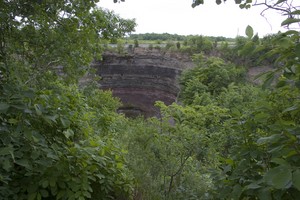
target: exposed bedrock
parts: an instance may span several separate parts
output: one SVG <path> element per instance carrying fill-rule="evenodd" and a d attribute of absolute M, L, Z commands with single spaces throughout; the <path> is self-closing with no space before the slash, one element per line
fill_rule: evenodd
<path fill-rule="evenodd" d="M 137 51 L 134 53 L 125 55 L 121 55 L 113 53 L 104 53 L 102 61 L 94 62 L 94 66 L 97 70 L 97 73 L 102 77 L 100 84 L 102 89 L 112 89 L 113 95 L 120 98 L 123 104 L 123 106 L 118 110 L 128 116 L 133 116 L 142 115 L 146 117 L 155 116 L 159 116 L 158 110 L 154 105 L 156 101 L 162 101 L 168 105 L 176 101 L 176 99 L 179 89 L 178 79 L 181 72 L 184 69 L 192 66 L 189 61 L 182 57 L 177 57 L 174 55 L 168 55 L 157 52 Z"/>

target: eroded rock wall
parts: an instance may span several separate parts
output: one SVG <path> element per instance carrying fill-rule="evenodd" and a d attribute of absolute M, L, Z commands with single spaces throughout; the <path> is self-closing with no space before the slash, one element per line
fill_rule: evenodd
<path fill-rule="evenodd" d="M 154 105 L 156 101 L 162 101 L 168 105 L 176 101 L 177 95 L 179 91 L 178 78 L 183 69 L 191 67 L 191 62 L 179 58 L 175 56 L 163 54 L 161 52 L 135 51 L 134 53 L 123 55 L 112 53 L 107 53 L 103 54 L 103 60 L 94 62 L 93 66 L 97 69 L 97 73 L 102 77 L 100 84 L 102 89 L 112 89 L 113 95 L 120 98 L 123 104 L 119 111 L 124 113 L 128 116 L 133 116 L 142 115 L 146 117 L 155 116 L 159 116 L 158 110 Z"/>

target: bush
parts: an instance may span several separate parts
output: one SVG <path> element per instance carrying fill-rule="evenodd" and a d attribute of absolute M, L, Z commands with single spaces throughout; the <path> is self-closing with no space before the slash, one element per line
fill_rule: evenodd
<path fill-rule="evenodd" d="M 202 54 L 194 56 L 194 60 L 198 66 L 192 69 L 185 71 L 182 75 L 180 82 L 182 88 L 180 92 L 180 100 L 187 104 L 187 105 L 191 104 L 197 95 L 208 93 L 211 95 L 218 95 L 223 89 L 228 87 L 230 83 L 235 82 L 241 82 L 244 78 L 245 70 L 230 63 L 225 63 L 225 61 L 219 58 L 213 57 L 205 59 Z"/>
<path fill-rule="evenodd" d="M 100 195 L 96 198 L 106 199 L 121 194 L 128 196 L 130 192 L 130 177 L 126 170 L 123 156 L 117 144 L 108 137 L 102 136 L 99 130 L 106 131 L 111 123 L 101 124 L 94 121 L 96 115 L 103 115 L 102 117 L 116 120 L 115 115 L 103 103 L 110 102 L 112 97 L 106 96 L 100 107 L 92 104 L 95 100 L 90 100 L 80 92 L 76 86 L 65 86 L 58 82 L 51 82 L 51 89 L 35 90 L 10 84 L 5 84 L 1 86 L 1 126 L 2 130 L 0 144 L 1 160 L 0 171 L 1 175 L 0 192 L 2 199 L 39 199 L 43 198 L 70 199 L 83 199 L 95 196 L 95 192 Z M 103 96 L 101 92 L 97 92 L 98 96 Z M 100 186 L 93 188 L 95 184 Z"/>

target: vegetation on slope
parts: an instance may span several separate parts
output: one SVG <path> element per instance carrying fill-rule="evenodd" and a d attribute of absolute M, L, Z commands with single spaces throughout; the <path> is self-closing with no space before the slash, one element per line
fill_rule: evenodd
<path fill-rule="evenodd" d="M 211 47 L 221 50 L 213 57 L 205 48 L 212 41 L 202 36 L 191 37 L 187 42 L 194 56 L 197 67 L 184 73 L 181 78 L 180 102 L 167 106 L 160 102 L 156 102 L 161 111 L 162 118 L 139 119 L 128 119 L 115 112 L 120 103 L 110 93 L 98 90 L 96 82 L 91 81 L 88 86 L 81 88 L 77 86 L 78 79 L 88 70 L 90 62 L 101 54 L 106 39 L 114 39 L 133 30 L 135 21 L 121 19 L 112 13 L 95 8 L 95 1 L 53 1 L 51 5 L 44 1 L 2 1 L 0 5 L 1 12 L 0 27 L 0 95 L 0 196 L 4 199 L 217 199 L 297 199 L 300 194 L 299 97 L 300 56 L 299 32 L 291 30 L 261 39 L 254 35 L 251 27 L 246 28 L 246 38 L 237 38 L 235 48 L 225 44 Z M 265 81 L 262 86 L 254 86 L 246 82 L 243 75 L 246 66 L 256 65 L 258 59 L 262 62 L 273 63 L 275 70 L 264 74 Z M 279 0 L 272 7 L 282 9 L 288 13 L 288 17 L 281 25 L 296 25 L 299 21 L 299 10 L 297 6 L 286 8 L 288 0 Z M 196 0 L 193 5 L 196 6 L 204 2 Z M 248 7 L 248 1 L 240 7 Z"/>
<path fill-rule="evenodd" d="M 134 21 L 127 21 L 122 19 L 110 12 L 96 9 L 96 1 L 54 1 L 50 4 L 46 1 L 1 1 L 0 6 L 1 17 L 0 22 L 0 133 L 0 199 L 109 199 L 121 196 L 129 196 L 131 189 L 131 178 L 126 167 L 123 152 L 118 143 L 113 138 L 115 126 L 123 118 L 114 112 L 120 103 L 112 97 L 110 93 L 101 91 L 97 87 L 77 88 L 78 78 L 84 74 L 93 59 L 100 56 L 102 51 L 101 44 L 103 40 L 122 36 L 127 32 L 133 30 Z"/>

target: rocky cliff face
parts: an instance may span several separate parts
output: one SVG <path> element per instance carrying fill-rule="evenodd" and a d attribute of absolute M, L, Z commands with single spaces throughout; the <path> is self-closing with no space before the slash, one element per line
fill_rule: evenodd
<path fill-rule="evenodd" d="M 188 58 L 180 57 L 176 55 L 166 54 L 162 54 L 161 52 L 149 51 L 142 49 L 137 49 L 132 54 L 120 55 L 113 53 L 104 53 L 102 61 L 94 62 L 93 66 L 97 69 L 97 73 L 103 78 L 100 82 L 102 89 L 111 89 L 114 96 L 119 97 L 123 103 L 123 106 L 118 110 L 128 116 L 133 116 L 142 115 L 147 117 L 160 115 L 157 109 L 154 105 L 155 101 L 162 101 L 167 105 L 176 101 L 176 98 L 179 91 L 178 78 L 183 69 L 192 67 L 192 64 Z"/>

